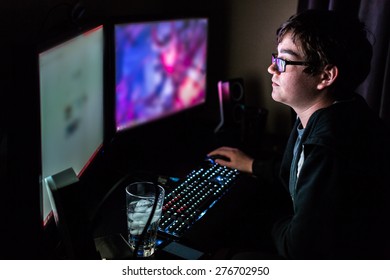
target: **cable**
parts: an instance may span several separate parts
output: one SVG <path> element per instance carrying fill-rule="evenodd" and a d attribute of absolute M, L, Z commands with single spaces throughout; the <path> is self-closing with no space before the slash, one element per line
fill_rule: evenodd
<path fill-rule="evenodd" d="M 154 202 L 153 204 L 152 211 L 151 211 L 147 222 L 143 230 L 135 247 L 133 254 L 133 258 L 136 259 L 138 256 L 138 252 L 139 248 L 143 242 L 146 234 L 153 218 L 157 207 L 158 202 L 159 192 L 158 185 L 153 183 L 151 184 L 154 186 L 155 192 Z"/>
<path fill-rule="evenodd" d="M 43 33 L 45 29 L 46 24 L 53 12 L 59 8 L 66 8 L 66 18 L 63 20 L 67 20 L 72 23 L 72 24 L 77 26 L 79 20 L 83 18 L 86 12 L 86 7 L 83 1 L 79 1 L 74 4 L 69 3 L 65 2 L 64 3 L 60 3 L 50 8 L 49 10 L 44 17 L 40 27 L 38 31 L 39 33 Z"/>
<path fill-rule="evenodd" d="M 110 197 L 114 191 L 118 189 L 118 187 L 122 186 L 124 182 L 125 182 L 134 175 L 131 174 L 127 174 L 117 181 L 105 195 L 100 201 L 95 210 L 91 216 L 90 221 L 90 227 L 91 231 L 93 230 L 96 220 L 98 214 L 102 207 L 105 203 Z M 158 202 L 158 198 L 160 194 L 158 185 L 152 182 L 147 182 L 153 184 L 155 192 L 154 201 L 152 209 L 144 228 L 135 247 L 133 254 L 134 259 L 138 258 L 137 252 L 143 241 L 156 211 L 157 206 Z M 134 178 L 135 183 L 138 181 L 144 181 L 142 180 L 138 180 Z"/>
<path fill-rule="evenodd" d="M 45 27 L 46 23 L 51 15 L 53 11 L 59 8 L 65 7 L 65 8 L 69 9 L 73 6 L 71 4 L 67 3 L 60 3 L 56 5 L 52 7 L 51 7 L 44 17 L 41 23 L 41 25 L 39 29 L 39 33 L 43 32 Z"/>

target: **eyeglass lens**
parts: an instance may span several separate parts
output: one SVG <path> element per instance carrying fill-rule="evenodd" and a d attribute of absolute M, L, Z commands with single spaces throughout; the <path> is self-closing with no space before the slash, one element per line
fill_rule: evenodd
<path fill-rule="evenodd" d="M 285 61 L 282 59 L 277 58 L 276 54 L 272 54 L 272 62 L 273 64 L 274 62 L 277 67 L 278 72 L 284 72 L 285 70 Z"/>

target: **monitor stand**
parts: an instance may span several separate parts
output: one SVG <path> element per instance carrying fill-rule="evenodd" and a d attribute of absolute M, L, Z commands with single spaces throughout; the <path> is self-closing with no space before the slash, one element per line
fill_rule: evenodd
<path fill-rule="evenodd" d="M 80 195 L 81 184 L 73 169 L 69 168 L 46 179 L 52 196 L 52 204 L 54 211 L 54 216 L 59 233 L 66 259 L 100 259 L 100 257 L 97 253 L 90 229 L 87 216 L 82 206 L 82 199 Z"/>

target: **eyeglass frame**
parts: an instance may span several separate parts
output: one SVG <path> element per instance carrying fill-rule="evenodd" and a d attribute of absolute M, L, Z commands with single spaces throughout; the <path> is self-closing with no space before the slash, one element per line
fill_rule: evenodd
<path fill-rule="evenodd" d="M 272 53 L 272 64 L 275 64 L 276 66 L 277 71 L 280 73 L 282 73 L 286 71 L 286 66 L 289 65 L 309 65 L 309 62 L 305 61 L 290 61 L 280 58 L 277 57 L 277 53 Z M 279 64 L 277 61 L 279 61 L 283 62 L 282 66 L 283 68 L 282 70 L 280 69 Z"/>

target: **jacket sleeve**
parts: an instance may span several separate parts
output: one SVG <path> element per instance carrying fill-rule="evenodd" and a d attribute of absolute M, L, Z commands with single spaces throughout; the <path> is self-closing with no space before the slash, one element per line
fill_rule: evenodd
<path fill-rule="evenodd" d="M 366 172 L 363 167 L 355 166 L 355 162 L 344 157 L 323 146 L 316 146 L 304 147 L 311 149 L 305 159 L 297 184 L 294 205 L 294 214 L 278 221 L 273 227 L 272 234 L 279 254 L 286 258 L 299 259 L 324 259 L 355 258 L 381 255 L 377 250 L 382 245 L 376 243 L 384 223 L 384 205 L 385 199 L 381 200 L 380 189 L 372 189 L 381 184 Z"/>

